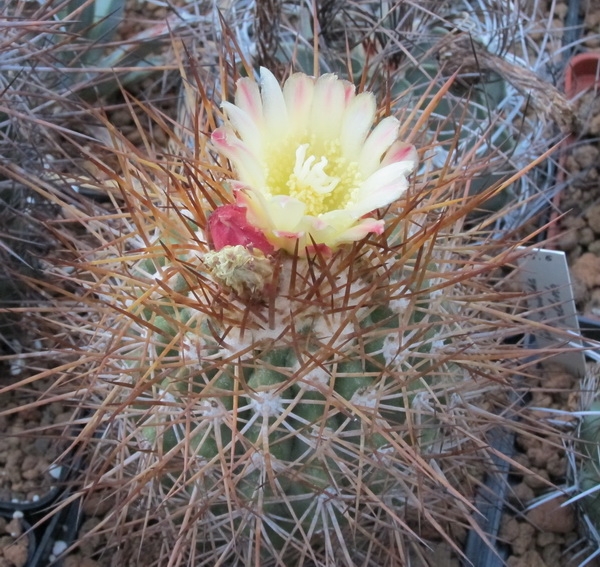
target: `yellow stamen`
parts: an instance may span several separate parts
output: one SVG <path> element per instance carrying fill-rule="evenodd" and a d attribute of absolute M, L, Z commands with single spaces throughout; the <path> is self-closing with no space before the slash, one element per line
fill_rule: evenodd
<path fill-rule="evenodd" d="M 361 181 L 356 163 L 350 162 L 343 157 L 338 142 L 329 142 L 315 141 L 300 143 L 295 139 L 295 143 L 289 142 L 276 150 L 274 149 L 270 153 L 273 157 L 270 161 L 265 192 L 271 195 L 288 195 L 301 201 L 306 204 L 306 214 L 316 216 L 333 210 L 345 208 L 352 200 L 356 190 Z"/>
<path fill-rule="evenodd" d="M 296 162 L 294 168 L 293 173 L 288 182 L 288 187 L 294 184 L 297 186 L 303 186 L 322 195 L 328 194 L 332 192 L 340 182 L 340 178 L 328 175 L 324 170 L 328 163 L 328 159 L 324 156 L 315 164 L 316 156 L 310 155 L 307 159 L 306 154 L 309 144 L 302 144 L 296 151 Z"/>

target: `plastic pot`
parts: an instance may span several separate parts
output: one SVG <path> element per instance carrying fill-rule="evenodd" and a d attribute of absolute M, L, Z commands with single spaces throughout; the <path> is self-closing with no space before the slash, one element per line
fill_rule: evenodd
<path fill-rule="evenodd" d="M 600 86 L 600 53 L 596 52 L 580 53 L 572 58 L 567 65 L 565 76 L 565 93 L 569 99 L 572 99 L 596 85 Z"/>
<path fill-rule="evenodd" d="M 45 524 L 36 551 L 27 567 L 46 567 L 50 565 L 54 567 L 59 567 L 63 566 L 63 559 L 56 559 L 65 549 L 71 545 L 76 538 L 79 527 L 82 521 L 81 500 L 77 499 L 67 504 L 70 494 L 67 490 L 55 505 L 56 510 L 49 521 Z"/>
<path fill-rule="evenodd" d="M 49 474 L 55 478 L 55 483 L 49 489 L 42 493 L 34 500 L 0 500 L 0 513 L 5 514 L 10 514 L 15 511 L 21 511 L 29 515 L 38 513 L 38 512 L 48 508 L 57 498 L 64 488 L 65 482 L 70 472 L 70 466 L 63 464 L 54 467 Z"/>
<path fill-rule="evenodd" d="M 595 87 L 600 87 L 600 53 L 596 52 L 587 52 L 573 56 L 569 61 L 565 69 L 565 94 L 569 100 L 573 100 L 587 91 Z M 556 181 L 559 186 L 563 186 L 566 182 L 566 173 L 565 166 L 567 157 L 571 147 L 576 142 L 576 137 L 573 133 L 563 142 L 559 158 L 559 166 Z M 558 215 L 560 200 L 560 191 L 554 199 L 554 211 L 551 216 L 551 224 L 548 230 L 548 238 L 551 239 L 557 237 L 558 229 L 556 221 Z"/>

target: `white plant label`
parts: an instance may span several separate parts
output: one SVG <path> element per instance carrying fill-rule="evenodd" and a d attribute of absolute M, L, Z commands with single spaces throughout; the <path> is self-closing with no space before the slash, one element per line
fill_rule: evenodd
<path fill-rule="evenodd" d="M 585 373 L 585 357 L 583 352 L 574 349 L 583 348 L 579 327 L 569 270 L 564 252 L 544 249 L 534 249 L 518 260 L 518 277 L 522 287 L 527 294 L 528 319 L 543 324 L 547 327 L 536 332 L 536 341 L 539 348 L 553 348 L 570 345 L 574 350 L 556 356 L 557 361 L 565 366 L 572 372 L 582 377 Z M 572 338 L 567 337 L 567 333 L 572 333 Z M 556 328 L 556 332 L 551 331 Z"/>

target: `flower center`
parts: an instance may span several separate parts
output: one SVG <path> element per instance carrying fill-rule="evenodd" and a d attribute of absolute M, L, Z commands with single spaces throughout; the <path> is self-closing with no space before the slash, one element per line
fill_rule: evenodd
<path fill-rule="evenodd" d="M 294 186 L 297 192 L 300 187 L 305 191 L 313 191 L 321 195 L 330 194 L 340 182 L 340 178 L 328 175 L 323 169 L 329 164 L 327 158 L 323 156 L 316 164 L 316 156 L 310 155 L 307 159 L 306 155 L 309 145 L 304 143 L 296 151 L 296 160 L 293 172 L 287 184 L 291 191 Z"/>
<path fill-rule="evenodd" d="M 338 142 L 315 143 L 315 141 L 300 144 L 296 143 L 288 143 L 273 152 L 275 154 L 268 165 L 267 190 L 271 195 L 286 194 L 306 204 L 306 215 L 316 216 L 337 209 L 343 209 L 349 205 L 360 182 L 357 164 L 348 162 L 341 153 Z"/>

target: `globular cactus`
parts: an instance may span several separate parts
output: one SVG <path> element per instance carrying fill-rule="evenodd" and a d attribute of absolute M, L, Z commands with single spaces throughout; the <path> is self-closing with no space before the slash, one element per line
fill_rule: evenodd
<path fill-rule="evenodd" d="M 574 437 L 573 456 L 570 460 L 573 484 L 568 490 L 579 509 L 582 519 L 582 524 L 586 528 L 592 550 L 584 563 L 588 563 L 598 555 L 598 546 L 600 542 L 600 510 L 598 506 L 600 502 L 600 403 L 598 397 L 598 379 L 600 366 L 596 363 L 587 365 L 586 374 L 581 383 L 580 412 L 581 416 L 577 433 Z"/>
<path fill-rule="evenodd" d="M 600 439 L 600 403 L 596 400 L 587 410 L 588 414 L 583 417 L 579 433 L 580 449 L 586 458 L 581 464 L 581 468 L 576 475 L 578 488 L 582 493 L 590 491 L 589 495 L 581 499 L 582 508 L 598 531 L 600 531 L 600 510 L 598 506 L 600 496 L 598 492 L 600 484 L 600 457 L 599 453 Z"/>
<path fill-rule="evenodd" d="M 56 230 L 71 260 L 48 269 L 68 285 L 56 317 L 63 336 L 79 329 L 79 359 L 62 367 L 61 388 L 72 387 L 72 397 L 91 410 L 78 437 L 88 449 L 82 492 L 111 489 L 120 503 L 101 527 L 110 526 L 109 554 L 126 545 L 132 525 L 143 538 L 162 534 L 163 554 L 156 565 L 405 565 L 428 525 L 460 552 L 450 530 L 473 525 L 473 491 L 480 479 L 470 465 L 486 466 L 486 432 L 498 423 L 515 363 L 528 353 L 505 339 L 528 329 L 518 309 L 519 294 L 502 289 L 500 267 L 516 258 L 515 242 L 488 236 L 494 218 L 468 228 L 465 217 L 502 185 L 470 198 L 464 189 L 475 166 L 466 161 L 436 171 L 426 164 L 418 176 L 415 147 L 428 113 L 382 118 L 373 96 L 330 74 L 314 78 L 295 73 L 280 87 L 274 76 L 263 68 L 259 81 L 247 77 L 237 83 L 235 104 L 226 102 L 221 113 L 205 95 L 192 111 L 195 148 L 179 145 L 179 157 L 145 156 L 122 140 L 113 152 L 120 165 L 106 186 L 114 211 L 88 203 L 85 210 L 63 202 L 65 213 L 87 231 Z M 100 171 L 111 172 L 98 153 L 87 152 Z"/>

